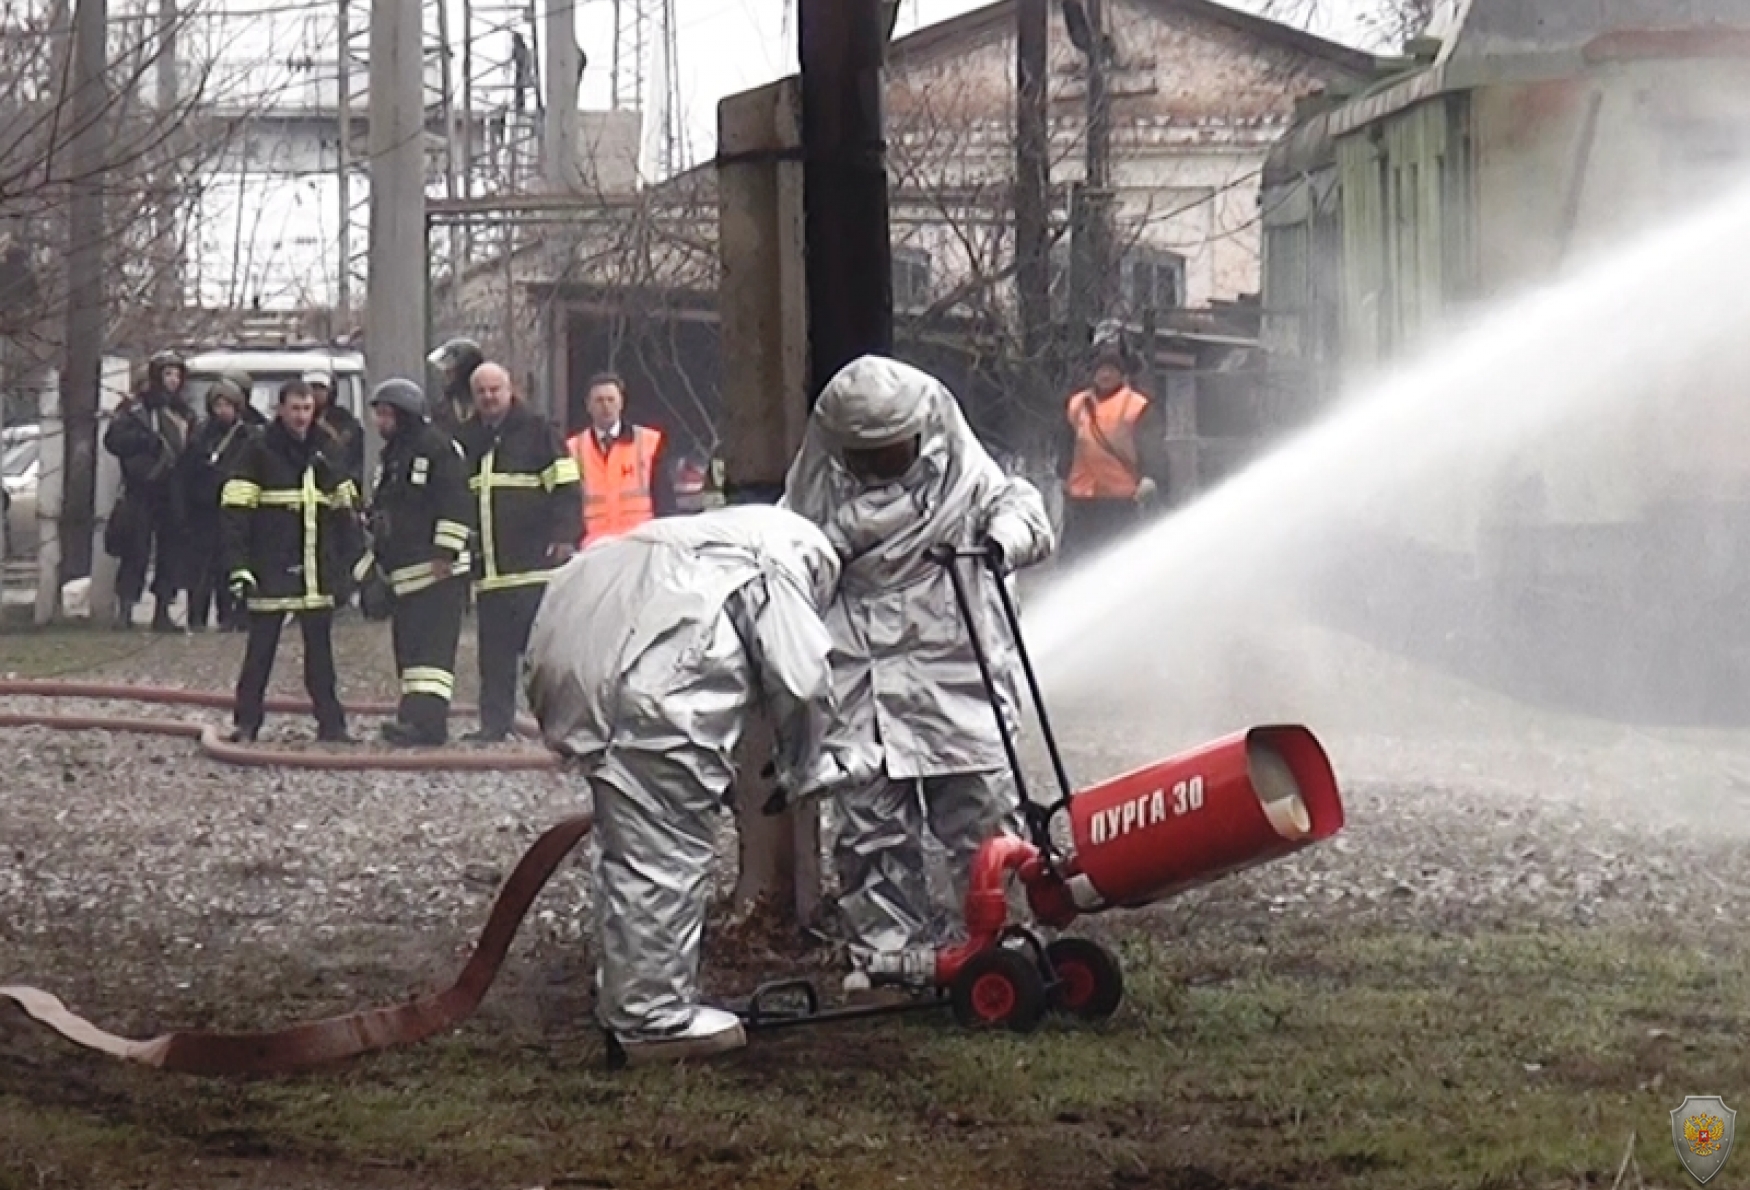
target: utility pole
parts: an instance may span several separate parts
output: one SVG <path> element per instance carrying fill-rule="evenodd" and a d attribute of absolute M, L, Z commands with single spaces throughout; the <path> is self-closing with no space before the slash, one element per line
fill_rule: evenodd
<path fill-rule="evenodd" d="M 810 364 L 809 406 L 836 372 L 859 354 L 892 352 L 891 261 L 887 178 L 885 165 L 883 71 L 886 14 L 881 0 L 801 0 L 798 14 L 804 169 L 805 241 Z"/>
<path fill-rule="evenodd" d="M 1104 0 L 1080 0 L 1086 15 L 1086 158 L 1084 183 L 1075 191 L 1072 215 L 1072 288 L 1078 307 L 1070 329 L 1077 338 L 1077 355 L 1088 344 L 1093 328 L 1111 312 L 1113 288 L 1113 200 L 1110 154 L 1111 118 L 1109 94 L 1110 42 L 1106 30 Z"/>
<path fill-rule="evenodd" d="M 1017 61 L 1015 235 L 1016 274 L 1024 376 L 1055 378 L 1046 358 L 1051 320 L 1049 255 L 1047 250 L 1050 183 L 1049 172 L 1048 73 L 1049 47 L 1049 0 L 1018 0 L 1016 7 Z M 1028 394 L 1024 397 L 1038 399 L 1042 394 Z"/>
<path fill-rule="evenodd" d="M 731 502 L 777 500 L 790 454 L 802 438 L 807 412 L 832 375 L 859 354 L 892 350 L 891 268 L 882 118 L 883 0 L 799 0 L 800 70 L 795 99 L 786 99 L 788 82 L 721 108 L 720 141 L 726 158 L 720 166 L 725 284 L 726 381 L 729 393 L 726 444 Z M 741 905 L 766 902 L 786 917 L 807 924 L 819 910 L 821 838 L 818 807 L 811 803 L 774 818 L 760 813 L 771 784 L 761 776 L 769 732 L 751 729 L 739 761 L 744 777 L 736 795 L 741 854 L 736 899 Z"/>
<path fill-rule="evenodd" d="M 423 121 L 423 45 L 421 0 L 371 0 L 369 70 L 370 195 L 369 252 L 366 314 L 368 379 L 373 384 L 392 377 L 425 381 L 426 296 L 425 131 Z"/>
<path fill-rule="evenodd" d="M 461 86 L 462 100 L 461 152 L 462 162 L 461 188 L 464 199 L 473 197 L 472 175 L 475 158 L 474 134 L 473 35 L 474 20 L 472 0 L 462 0 L 461 9 L 462 35 L 461 39 L 462 73 Z M 462 256 L 465 261 L 472 257 L 472 224 L 464 221 L 462 225 Z"/>
<path fill-rule="evenodd" d="M 352 320 L 351 269 L 351 175 L 353 167 L 351 148 L 352 121 L 350 0 L 338 0 L 337 31 L 338 38 L 337 115 L 339 133 L 337 142 L 338 264 L 336 295 L 336 324 L 344 331 L 350 329 Z"/>
<path fill-rule="evenodd" d="M 67 314 L 66 319 L 67 363 L 60 377 L 64 481 L 59 533 L 61 583 L 90 575 L 93 557 L 98 404 L 104 332 L 105 290 L 103 275 L 104 187 L 108 153 L 105 76 L 106 65 L 107 0 L 76 0 L 73 17 L 72 85 L 61 88 L 61 102 L 69 106 L 71 128 Z"/>
<path fill-rule="evenodd" d="M 162 162 L 157 181 L 158 200 L 155 208 L 156 272 L 154 279 L 155 312 L 161 319 L 167 312 L 181 307 L 182 291 L 182 255 L 177 242 L 176 217 L 180 197 L 176 168 L 182 138 L 171 124 L 179 119 L 177 108 L 179 100 L 177 45 L 177 0 L 159 0 L 157 18 L 156 107 L 160 129 Z"/>
<path fill-rule="evenodd" d="M 545 178 L 549 192 L 568 193 L 578 188 L 579 177 L 576 165 L 579 73 L 577 66 L 578 49 L 575 30 L 575 0 L 545 0 L 547 99 L 543 152 Z"/>
<path fill-rule="evenodd" d="M 445 197 L 452 202 L 458 197 L 458 165 L 460 156 L 455 101 L 454 73 L 452 67 L 452 43 L 448 0 L 439 0 L 437 6 L 440 70 L 440 103 L 444 123 Z M 448 233 L 451 295 L 453 302 L 459 294 L 463 268 L 459 224 L 451 223 Z"/>

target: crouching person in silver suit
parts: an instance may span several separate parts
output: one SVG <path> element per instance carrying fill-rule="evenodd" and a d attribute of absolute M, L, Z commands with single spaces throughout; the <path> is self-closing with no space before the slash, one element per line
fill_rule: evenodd
<path fill-rule="evenodd" d="M 839 578 L 835 552 L 815 525 L 773 506 L 736 506 L 690 517 L 658 520 L 585 549 L 553 574 L 531 633 L 527 690 L 546 745 L 588 778 L 595 809 L 594 866 L 599 953 L 597 1017 L 610 1039 L 610 1060 L 653 1061 L 702 1056 L 746 1044 L 738 1017 L 698 1003 L 699 954 L 717 827 L 735 776 L 732 759 L 750 711 L 762 704 L 777 736 L 773 763 L 779 785 L 792 798 L 812 796 L 849 779 L 823 744 L 833 713 L 829 636 L 820 618 Z"/>

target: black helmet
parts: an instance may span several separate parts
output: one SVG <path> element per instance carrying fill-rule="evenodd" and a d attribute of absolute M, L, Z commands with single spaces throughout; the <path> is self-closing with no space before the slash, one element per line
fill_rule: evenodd
<path fill-rule="evenodd" d="M 456 337 L 449 340 L 433 350 L 427 357 L 428 362 L 443 375 L 446 390 L 452 393 L 467 391 L 474 371 L 486 358 L 477 342 L 467 337 Z"/>
<path fill-rule="evenodd" d="M 417 420 L 425 420 L 428 415 L 427 401 L 421 387 L 413 381 L 398 377 L 383 381 L 373 389 L 369 401 L 370 406 L 386 405 L 400 413 Z"/>
<path fill-rule="evenodd" d="M 148 361 L 148 384 L 155 389 L 162 384 L 164 371 L 168 368 L 174 367 L 186 377 L 186 365 L 182 356 L 174 350 L 164 349 L 153 354 Z"/>

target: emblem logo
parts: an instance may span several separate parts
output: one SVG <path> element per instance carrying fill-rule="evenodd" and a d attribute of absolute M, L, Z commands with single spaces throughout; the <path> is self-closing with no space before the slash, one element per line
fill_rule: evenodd
<path fill-rule="evenodd" d="M 1734 1140 L 1736 1111 L 1727 1107 L 1719 1096 L 1690 1096 L 1671 1113 L 1673 1143 L 1680 1161 L 1688 1172 L 1700 1183 L 1705 1184 L 1717 1174 L 1729 1156 Z"/>

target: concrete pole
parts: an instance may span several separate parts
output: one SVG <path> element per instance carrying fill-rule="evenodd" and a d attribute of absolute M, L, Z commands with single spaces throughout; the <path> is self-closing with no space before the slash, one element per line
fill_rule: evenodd
<path fill-rule="evenodd" d="M 67 364 L 60 377 L 61 409 L 64 438 L 64 478 L 60 532 L 60 583 L 90 575 L 95 512 L 95 490 L 98 404 L 105 315 L 104 252 L 105 203 L 103 191 L 107 169 L 108 127 L 105 90 L 107 0 L 77 0 L 73 18 L 74 48 L 71 83 L 61 89 L 73 132 L 70 150 L 71 194 L 68 229 Z"/>
<path fill-rule="evenodd" d="M 547 98 L 543 142 L 544 177 L 550 192 L 567 193 L 580 187 L 577 167 L 578 77 L 575 23 L 576 0 L 545 0 Z"/>
<path fill-rule="evenodd" d="M 423 384 L 426 378 L 425 350 L 427 287 L 426 210 L 424 186 L 423 65 L 422 0 L 372 0 L 370 35 L 370 210 L 366 321 L 368 382 L 373 385 L 389 377 L 403 377 Z"/>
<path fill-rule="evenodd" d="M 802 67 L 798 87 L 781 84 L 726 101 L 720 110 L 720 205 L 726 424 L 726 478 L 731 502 L 775 500 L 813 402 L 833 373 L 857 355 L 892 350 L 890 246 L 882 128 L 882 59 L 886 33 L 882 0 L 801 0 L 798 18 Z M 742 905 L 763 900 L 801 923 L 811 922 L 819 908 L 821 836 L 818 809 L 812 805 L 775 819 L 759 813 L 770 789 L 760 777 L 770 731 L 754 727 L 738 760 L 745 776 L 737 790 L 742 870 L 735 895 Z"/>
<path fill-rule="evenodd" d="M 450 27 L 448 0 L 438 0 L 437 14 L 440 68 L 440 104 L 444 122 L 445 198 L 452 202 L 458 197 L 458 170 L 461 152 L 459 145 L 452 52 L 453 42 Z M 463 267 L 459 223 L 451 223 L 448 230 L 450 297 L 452 305 L 458 300 Z"/>
<path fill-rule="evenodd" d="M 472 180 L 476 149 L 474 141 L 474 89 L 473 36 L 474 20 L 472 0 L 462 0 L 461 9 L 461 108 L 461 193 L 465 199 L 473 196 Z M 462 256 L 465 261 L 472 257 L 472 223 L 464 222 L 462 226 Z"/>
<path fill-rule="evenodd" d="M 182 295 L 182 256 L 176 234 L 176 215 L 180 194 L 176 172 L 180 136 L 170 123 L 180 118 L 177 109 L 179 98 L 177 44 L 178 14 L 176 0 L 159 0 L 157 13 L 156 110 L 163 140 L 159 150 L 164 159 L 159 172 L 154 234 L 157 241 L 155 288 L 155 315 L 160 318 L 180 307 Z"/>
<path fill-rule="evenodd" d="M 806 428 L 807 407 L 801 397 L 809 389 L 803 222 L 800 102 L 796 80 L 787 80 L 724 99 L 719 106 L 718 139 L 719 250 L 722 269 L 719 291 L 723 367 L 725 495 L 729 503 L 771 503 L 781 497 L 786 470 Z M 742 776 L 737 789 L 739 871 L 734 900 L 743 908 L 764 901 L 799 923 L 812 922 L 820 900 L 820 831 L 818 809 L 811 805 L 781 817 L 766 817 L 760 810 L 772 790 L 760 774 L 769 757 L 770 727 L 762 721 L 750 726 L 736 760 Z"/>
<path fill-rule="evenodd" d="M 338 46 L 337 103 L 337 163 L 338 233 L 337 237 L 338 267 L 335 304 L 337 327 L 343 331 L 350 329 L 352 317 L 352 300 L 350 268 L 352 248 L 351 225 L 351 175 L 353 167 L 351 147 L 352 117 L 350 0 L 338 0 L 337 25 Z"/>

